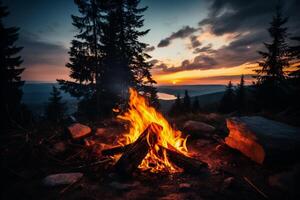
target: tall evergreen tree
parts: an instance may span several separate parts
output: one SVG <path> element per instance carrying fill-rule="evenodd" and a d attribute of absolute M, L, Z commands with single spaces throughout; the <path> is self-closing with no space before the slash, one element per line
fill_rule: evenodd
<path fill-rule="evenodd" d="M 266 83 L 276 84 L 282 81 L 285 77 L 284 69 L 289 67 L 288 46 L 286 42 L 287 32 L 287 28 L 284 26 L 289 19 L 284 17 L 283 18 L 281 8 L 278 4 L 276 7 L 276 12 L 271 23 L 271 27 L 267 30 L 272 38 L 272 43 L 264 43 L 267 50 L 266 52 L 262 51 L 257 52 L 262 56 L 263 60 L 258 62 L 261 69 L 255 70 L 257 74 L 258 83 L 263 83 L 268 82 Z"/>
<path fill-rule="evenodd" d="M 46 115 L 47 119 L 56 123 L 63 119 L 66 109 L 66 104 L 63 102 L 62 101 L 61 93 L 60 93 L 59 89 L 54 86 L 53 85 L 49 100 L 46 110 Z"/>
<path fill-rule="evenodd" d="M 105 56 L 103 60 L 107 76 L 104 77 L 103 81 L 105 88 L 117 94 L 119 99 L 122 100 L 126 99 L 128 88 L 132 86 L 149 98 L 152 105 L 157 105 L 158 103 L 156 94 L 156 90 L 153 86 L 156 82 L 154 81 L 150 72 L 152 65 L 147 60 L 151 58 L 145 51 L 147 44 L 140 42 L 139 38 L 147 34 L 149 30 L 142 31 L 138 30 L 143 27 L 143 17 L 142 13 L 148 8 L 138 8 L 140 0 L 114 0 L 110 2 L 110 6 L 107 18 L 108 23 L 104 27 L 104 33 L 101 41 L 102 41 L 104 48 Z"/>
<path fill-rule="evenodd" d="M 17 47 L 15 44 L 18 38 L 18 34 L 19 28 L 13 27 L 5 27 L 2 19 L 10 14 L 7 10 L 7 7 L 3 6 L 0 0 L 0 78 L 1 82 L 0 86 L 1 90 L 1 115 L 3 115 L 2 119 L 5 125 L 11 125 L 11 122 L 20 120 L 20 113 L 22 109 L 21 101 L 22 95 L 22 86 L 24 85 L 24 81 L 21 80 L 21 73 L 25 70 L 20 66 L 22 62 L 21 57 L 17 55 L 21 51 L 22 47 Z"/>
<path fill-rule="evenodd" d="M 187 90 L 185 90 L 185 93 L 183 101 L 183 111 L 186 112 L 190 112 L 191 110 L 191 100 Z"/>
<path fill-rule="evenodd" d="M 192 107 L 192 111 L 196 113 L 200 111 L 200 106 L 198 97 L 195 97 L 193 103 Z"/>
<path fill-rule="evenodd" d="M 229 113 L 235 111 L 236 108 L 235 103 L 235 93 L 231 81 L 229 81 L 228 86 L 227 84 L 226 90 L 222 99 L 221 100 L 219 108 L 219 111 L 223 113 Z"/>
<path fill-rule="evenodd" d="M 174 102 L 169 111 L 169 115 L 172 116 L 176 116 L 183 113 L 182 112 L 183 105 L 179 94 L 175 96 L 177 97 L 176 98 Z"/>
<path fill-rule="evenodd" d="M 82 100 L 79 107 L 83 106 L 83 110 L 96 111 L 98 115 L 100 112 L 100 96 L 101 88 L 100 84 L 101 70 L 101 58 L 102 54 L 101 49 L 101 45 L 98 38 L 101 36 L 101 28 L 103 21 L 103 17 L 101 14 L 101 7 L 99 1 L 95 0 L 74 0 L 79 10 L 80 16 L 72 15 L 73 25 L 78 31 L 71 43 L 71 47 L 69 52 L 70 58 L 69 62 L 65 66 L 70 69 L 70 77 L 75 81 L 58 80 L 62 89 L 68 92 L 73 96 L 80 98 Z M 90 108 L 90 109 L 83 105 L 89 105 L 94 108 Z"/>
<path fill-rule="evenodd" d="M 238 111 L 241 112 L 245 111 L 246 103 L 246 95 L 245 86 L 244 75 L 242 75 L 241 78 L 240 83 L 238 85 L 236 92 L 236 102 Z"/>
<path fill-rule="evenodd" d="M 133 87 L 150 99 L 153 106 L 157 103 L 156 90 L 154 86 L 155 82 L 152 78 L 150 71 L 152 65 L 147 60 L 151 57 L 145 51 L 147 44 L 140 42 L 139 38 L 147 34 L 150 30 L 142 31 L 138 30 L 143 27 L 143 12 L 148 8 L 138 8 L 139 0 L 109 0 L 104 1 L 96 0 L 76 0 L 81 16 L 72 16 L 73 20 L 73 25 L 78 29 L 79 33 L 72 42 L 72 46 L 70 50 L 70 61 L 66 66 L 71 69 L 70 77 L 76 80 L 74 82 L 59 80 L 63 89 L 78 97 L 84 97 L 81 105 L 94 106 L 91 102 L 96 102 L 98 109 L 90 109 L 106 116 L 111 114 L 112 108 L 127 101 L 128 96 L 128 88 Z"/>
<path fill-rule="evenodd" d="M 293 78 L 295 78 L 299 79 L 300 77 L 300 66 L 299 62 L 300 58 L 300 44 L 296 45 L 298 46 L 291 46 L 289 50 L 290 50 L 291 57 L 295 59 L 298 64 L 296 67 L 297 69 L 291 72 L 289 75 L 290 76 Z M 290 39 L 294 40 L 292 41 L 298 41 L 296 42 L 300 43 L 300 37 L 294 37 Z"/>

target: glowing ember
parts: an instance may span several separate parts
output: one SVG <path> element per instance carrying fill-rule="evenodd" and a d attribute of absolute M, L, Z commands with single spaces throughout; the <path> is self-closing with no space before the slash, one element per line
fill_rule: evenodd
<path fill-rule="evenodd" d="M 139 166 L 140 169 L 145 170 L 149 170 L 152 172 L 156 172 L 165 171 L 170 173 L 179 172 L 182 170 L 170 162 L 167 156 L 166 150 L 159 147 L 160 146 L 171 149 L 175 150 L 187 156 L 188 156 L 188 151 L 186 145 L 186 139 L 188 138 L 183 138 L 181 132 L 177 130 L 174 130 L 163 116 L 162 114 L 155 110 L 155 108 L 149 106 L 145 98 L 138 94 L 137 90 L 130 89 L 129 110 L 125 113 L 118 116 L 118 118 L 124 120 L 128 121 L 130 125 L 129 132 L 123 135 L 119 140 L 122 145 L 126 145 L 132 143 L 138 139 L 138 138 L 148 126 L 150 123 L 154 122 L 162 127 L 162 131 L 154 131 L 157 135 L 157 142 L 153 145 L 148 144 L 151 146 L 150 150 L 142 162 Z"/>

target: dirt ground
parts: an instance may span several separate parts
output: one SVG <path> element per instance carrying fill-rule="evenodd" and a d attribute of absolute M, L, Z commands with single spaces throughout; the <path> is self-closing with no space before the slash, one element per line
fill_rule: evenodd
<path fill-rule="evenodd" d="M 138 170 L 130 177 L 125 179 L 110 171 L 110 163 L 91 165 L 107 158 L 100 155 L 99 145 L 91 145 L 87 147 L 83 141 L 75 142 L 67 138 L 64 128 L 51 128 L 45 126 L 34 132 L 25 134 L 11 133 L 9 138 L 3 138 L 6 143 L 1 147 L 2 157 L 1 172 L 3 185 L 0 199 L 129 199 L 162 199 L 166 200 L 187 199 L 250 199 L 299 199 L 299 168 L 297 164 L 289 165 L 281 165 L 263 166 L 255 163 L 240 153 L 227 147 L 222 141 L 224 132 L 215 137 L 192 138 L 188 139 L 188 147 L 194 158 L 207 162 L 209 166 L 207 170 L 194 174 L 181 173 L 175 174 L 155 174 Z M 50 187 L 44 185 L 43 180 L 46 175 L 67 172 L 82 172 L 84 177 L 70 185 Z M 123 131 L 119 125 L 104 125 L 109 128 L 108 135 L 102 136 L 93 135 L 89 138 L 96 141 L 109 142 L 114 140 L 113 134 Z"/>

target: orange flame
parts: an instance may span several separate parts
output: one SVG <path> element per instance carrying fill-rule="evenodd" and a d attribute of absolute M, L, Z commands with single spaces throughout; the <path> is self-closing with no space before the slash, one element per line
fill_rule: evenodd
<path fill-rule="evenodd" d="M 160 113 L 153 107 L 149 106 L 145 98 L 138 94 L 136 90 L 130 88 L 129 110 L 125 113 L 118 116 L 118 118 L 124 120 L 128 121 L 130 125 L 129 132 L 123 135 L 119 140 L 122 145 L 126 145 L 132 143 L 138 139 L 138 138 L 148 126 L 150 123 L 154 122 L 162 127 L 162 131 L 156 131 L 157 137 L 157 141 L 155 145 L 151 148 L 146 156 L 142 162 L 139 166 L 140 169 L 145 170 L 149 170 L 152 172 L 156 172 L 165 171 L 171 173 L 183 171 L 181 169 L 170 162 L 167 156 L 166 150 L 159 147 L 160 146 L 167 148 L 170 147 L 175 148 L 175 150 L 183 154 L 188 156 L 188 151 L 186 146 L 186 142 L 187 138 L 183 138 L 181 132 L 178 130 L 174 130 L 161 113 Z"/>

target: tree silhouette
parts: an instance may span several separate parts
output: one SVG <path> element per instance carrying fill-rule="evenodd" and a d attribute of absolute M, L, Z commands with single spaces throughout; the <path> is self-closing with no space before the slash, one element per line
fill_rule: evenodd
<path fill-rule="evenodd" d="M 287 97 L 288 93 L 288 89 L 286 86 L 284 69 L 289 67 L 289 63 L 290 59 L 288 46 L 286 42 L 287 32 L 287 28 L 284 26 L 289 19 L 282 16 L 281 7 L 277 5 L 276 12 L 271 23 L 271 27 L 267 30 L 272 38 L 272 43 L 264 43 L 266 48 L 267 48 L 267 52 L 259 51 L 259 54 L 262 55 L 263 61 L 258 62 L 261 69 L 255 70 L 258 74 L 256 77 L 258 81 L 257 84 L 257 94 L 256 98 L 260 105 L 261 109 L 265 110 L 274 111 L 278 111 L 282 109 L 287 105 L 288 101 Z"/>
<path fill-rule="evenodd" d="M 0 83 L 1 91 L 1 115 L 3 116 L 4 124 L 8 126 L 11 125 L 12 121 L 20 121 L 20 115 L 23 109 L 23 105 L 21 104 L 22 92 L 22 86 L 24 85 L 24 81 L 21 80 L 21 73 L 25 70 L 20 66 L 22 62 L 21 57 L 17 55 L 21 51 L 22 47 L 18 47 L 14 44 L 18 39 L 18 34 L 19 28 L 13 27 L 5 27 L 3 23 L 3 18 L 9 15 L 9 12 L 7 11 L 7 7 L 3 6 L 0 1 L 0 75 L 1 85 Z"/>
<path fill-rule="evenodd" d="M 66 104 L 63 102 L 62 101 L 61 93 L 60 93 L 59 89 L 54 86 L 52 88 L 52 92 L 49 94 L 51 95 L 46 109 L 46 116 L 48 120 L 58 123 L 61 119 L 62 120 L 65 114 L 66 108 Z"/>
<path fill-rule="evenodd" d="M 93 109 L 89 109 L 84 106 L 82 110 L 87 110 L 91 112 L 96 111 L 95 115 L 100 115 L 100 92 L 101 88 L 100 84 L 101 70 L 101 45 L 99 41 L 99 38 L 101 34 L 101 27 L 103 19 L 100 8 L 99 1 L 95 0 L 75 0 L 75 2 L 78 7 L 80 16 L 72 15 L 73 25 L 78 31 L 71 43 L 70 51 L 69 52 L 70 58 L 69 62 L 65 66 L 70 69 L 70 76 L 74 81 L 58 80 L 62 89 L 74 96 L 82 99 L 79 105 L 79 108 L 86 104 L 92 104 Z"/>
<path fill-rule="evenodd" d="M 283 27 L 289 19 L 282 16 L 281 8 L 278 4 L 276 7 L 276 12 L 271 23 L 271 27 L 267 30 L 272 38 L 272 43 L 264 43 L 267 50 L 266 52 L 262 51 L 257 52 L 262 56 L 263 60 L 258 62 L 261 69 L 255 70 L 257 74 L 256 78 L 258 79 L 258 84 L 266 82 L 272 84 L 276 84 L 281 82 L 285 78 L 284 69 L 289 67 L 288 46 L 286 42 L 287 32 L 287 28 Z"/>
<path fill-rule="evenodd" d="M 179 94 L 178 95 L 177 93 L 176 98 L 174 102 L 169 111 L 169 115 L 172 116 L 176 116 L 180 114 L 182 114 L 182 109 L 183 105 Z"/>
<path fill-rule="evenodd" d="M 150 72 L 152 65 L 147 60 L 152 57 L 145 53 L 148 44 L 139 42 L 139 38 L 147 34 L 150 30 L 142 31 L 138 30 L 143 27 L 143 12 L 148 8 L 138 8 L 140 0 L 112 0 L 108 1 L 92 0 L 75 0 L 81 16 L 72 16 L 73 20 L 73 25 L 77 28 L 78 33 L 72 42 L 72 46 L 70 50 L 70 61 L 66 66 L 71 69 L 70 77 L 76 81 L 70 81 L 58 80 L 64 90 L 81 99 L 78 110 L 83 112 L 92 111 L 87 115 L 94 115 L 107 116 L 112 114 L 112 108 L 119 106 L 127 102 L 129 86 L 137 89 L 140 93 L 149 98 L 152 105 L 158 105 L 155 83 Z"/>
<path fill-rule="evenodd" d="M 235 99 L 236 97 L 234 91 L 233 86 L 230 80 L 226 88 L 226 90 L 221 100 L 219 108 L 219 111 L 223 113 L 229 113 L 235 111 L 236 108 L 235 103 Z"/>
<path fill-rule="evenodd" d="M 190 112 L 191 110 L 191 100 L 187 90 L 185 90 L 185 93 L 183 101 L 183 111 L 186 112 Z"/>
<path fill-rule="evenodd" d="M 144 94 L 144 96 L 149 98 L 151 104 L 157 106 L 158 104 L 156 87 L 152 86 L 156 83 L 153 79 L 150 71 L 152 64 L 146 61 L 151 58 L 145 51 L 148 45 L 139 41 L 139 38 L 146 35 L 150 30 L 140 31 L 139 29 L 143 27 L 143 17 L 142 13 L 148 8 L 139 8 L 138 5 L 140 1 L 136 0 L 112 0 L 110 3 L 107 16 L 107 22 L 103 27 L 103 37 L 100 37 L 104 47 L 104 54 L 106 55 L 103 59 L 105 74 L 106 74 L 103 79 L 104 88 L 109 88 L 109 90 L 118 95 L 119 100 L 123 100 L 127 98 L 127 92 L 129 87 L 133 87 Z"/>
<path fill-rule="evenodd" d="M 199 102 L 198 97 L 195 97 L 193 103 L 192 107 L 192 111 L 196 113 L 200 111 L 200 106 Z"/>
<path fill-rule="evenodd" d="M 296 61 L 300 59 L 300 44 L 296 45 L 298 46 L 291 46 L 289 50 L 290 50 L 291 56 L 296 59 Z M 300 64 L 299 64 L 296 66 L 297 70 L 295 70 L 290 73 L 289 74 L 290 77 L 299 79 L 300 77 Z M 300 37 L 294 37 L 290 38 L 294 41 L 298 41 L 296 42 L 300 43 Z"/>
<path fill-rule="evenodd" d="M 245 86 L 244 75 L 242 75 L 241 78 L 240 82 L 237 87 L 236 94 L 236 101 L 237 109 L 240 113 L 245 111 L 246 107 L 246 95 Z"/>

